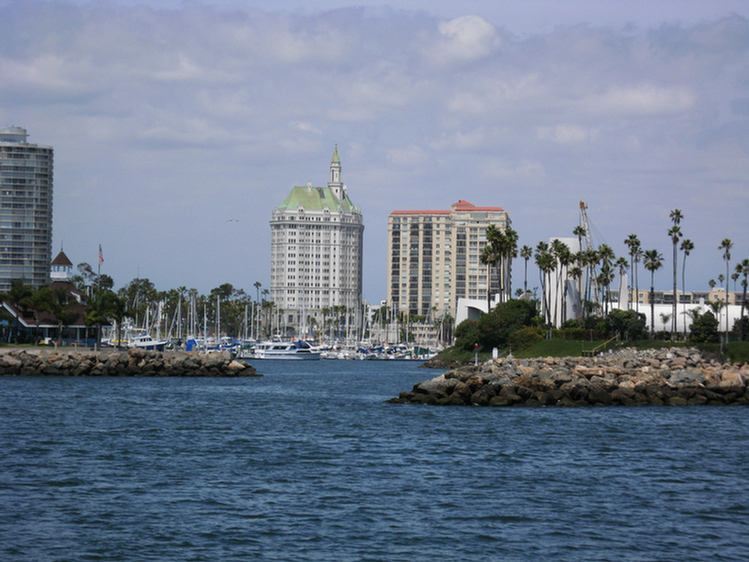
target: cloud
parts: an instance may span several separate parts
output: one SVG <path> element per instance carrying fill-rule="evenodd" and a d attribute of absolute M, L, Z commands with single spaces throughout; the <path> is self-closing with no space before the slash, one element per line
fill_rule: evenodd
<path fill-rule="evenodd" d="M 646 84 L 641 86 L 629 88 L 625 87 L 613 87 L 601 95 L 593 95 L 583 101 L 582 105 L 593 112 L 609 115 L 620 116 L 649 116 L 681 113 L 688 110 L 694 106 L 696 96 L 687 88 L 670 88 L 658 87 L 651 84 Z"/>
<path fill-rule="evenodd" d="M 349 194 L 365 213 L 368 271 L 384 269 L 382 226 L 390 209 L 446 207 L 459 198 L 508 209 L 525 245 L 570 232 L 579 200 L 589 201 L 591 219 L 606 226 L 610 240 L 620 240 L 636 229 L 648 247 L 664 246 L 664 226 L 653 217 L 668 217 L 669 206 L 685 203 L 685 232 L 705 249 L 714 245 L 707 226 L 737 241 L 736 255 L 749 254 L 745 228 L 748 149 L 749 24 L 744 14 L 715 13 L 696 23 L 676 23 L 654 17 L 645 24 L 595 25 L 588 16 L 596 4 L 581 2 L 563 20 L 516 31 L 498 13 L 475 2 L 472 15 L 458 12 L 465 7 L 453 2 L 444 15 L 408 10 L 399 1 L 389 8 L 281 9 L 175 2 L 166 9 L 105 2 L 75 4 L 34 0 L 0 1 L 0 124 L 26 126 L 33 142 L 55 146 L 55 241 L 63 239 L 73 261 L 84 261 L 90 240 L 101 238 L 108 250 L 107 270 L 120 286 L 136 275 L 137 267 L 161 286 L 196 285 L 203 291 L 228 281 L 239 287 L 248 279 L 267 282 L 270 257 L 268 219 L 292 185 L 325 185 L 334 144 L 338 144 Z M 245 238 L 218 244 L 210 227 L 230 216 L 240 219 Z M 711 201 L 709 211 L 685 195 L 686 191 L 708 194 L 717 189 L 733 196 Z M 711 253 L 695 251 L 694 279 L 711 269 Z M 384 297 L 384 272 L 366 279 L 372 300 Z M 167 240 L 179 250 L 143 252 L 155 241 Z M 207 265 L 196 269 L 184 254 L 201 256 Z"/>
<path fill-rule="evenodd" d="M 539 140 L 546 140 L 561 144 L 571 144 L 587 142 L 596 140 L 600 132 L 596 129 L 590 129 L 578 126 L 565 124 L 566 125 L 558 125 L 554 127 L 538 127 L 537 132 Z"/>
<path fill-rule="evenodd" d="M 449 65 L 455 63 L 463 63 L 477 60 L 491 55 L 501 47 L 501 40 L 494 26 L 479 16 L 473 15 L 466 15 L 448 21 L 440 22 L 438 26 L 439 37 L 424 51 L 427 58 L 437 65 Z"/>

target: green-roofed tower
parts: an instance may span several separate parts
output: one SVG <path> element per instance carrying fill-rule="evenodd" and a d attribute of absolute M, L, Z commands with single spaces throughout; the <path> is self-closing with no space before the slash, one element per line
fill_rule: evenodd
<path fill-rule="evenodd" d="M 333 318 L 333 310 L 339 311 L 336 318 L 341 319 L 340 308 L 346 306 L 346 316 L 352 321 L 361 316 L 356 313 L 362 303 L 363 219 L 360 208 L 354 205 L 341 178 L 341 162 L 336 144 L 330 167 L 328 187 L 313 187 L 311 182 L 304 186 L 295 186 L 284 200 L 273 212 L 271 222 L 271 299 L 282 313 L 281 330 L 302 337 L 315 337 L 326 321 Z"/>

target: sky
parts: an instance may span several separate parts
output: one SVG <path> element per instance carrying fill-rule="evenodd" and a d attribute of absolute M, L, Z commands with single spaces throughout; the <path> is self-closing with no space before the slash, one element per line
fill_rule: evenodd
<path fill-rule="evenodd" d="M 571 235 L 580 220 L 580 200 L 586 203 L 594 244 L 607 243 L 619 257 L 628 255 L 623 240 L 636 233 L 645 249 L 656 249 L 664 255 L 664 267 L 655 276 L 656 289 L 672 287 L 671 209 L 682 210 L 681 230 L 695 245 L 686 264 L 687 290 L 704 290 L 726 270 L 720 241 L 732 239 L 731 273 L 737 261 L 749 256 L 749 5 L 745 0 L 620 1 L 616 0 L 368 1 L 0 0 L 0 126 L 24 126 L 31 142 L 55 148 L 53 256 L 62 248 L 74 264 L 87 262 L 96 268 L 99 243 L 105 259 L 100 271 L 112 277 L 118 289 L 137 277 L 150 279 L 160 291 L 183 286 L 205 293 L 226 282 L 255 296 L 254 282 L 270 287 L 270 215 L 295 185 L 326 186 L 334 146 L 338 145 L 347 192 L 364 213 L 364 299 L 375 303 L 386 297 L 387 215 L 394 210 L 447 209 L 460 198 L 479 206 L 500 206 L 509 212 L 521 246 Z M 514 263 L 513 288 L 523 287 L 523 261 Z M 531 261 L 528 287 L 541 285 Z M 641 267 L 640 287 L 650 284 Z"/>

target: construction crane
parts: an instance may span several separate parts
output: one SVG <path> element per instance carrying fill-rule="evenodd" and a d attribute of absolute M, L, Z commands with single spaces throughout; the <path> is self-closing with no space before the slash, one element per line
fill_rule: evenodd
<path fill-rule="evenodd" d="M 588 220 L 586 211 L 588 206 L 584 201 L 580 201 L 580 217 L 581 225 L 584 231 L 587 247 L 584 249 L 589 250 L 593 249 L 590 232 Z"/>
<path fill-rule="evenodd" d="M 595 250 L 592 244 L 591 236 L 587 214 L 587 204 L 580 200 L 580 219 L 582 228 L 583 228 L 586 245 L 585 250 Z M 596 303 L 599 303 L 599 289 L 597 279 L 596 263 L 590 265 L 589 274 L 590 296 L 590 300 Z"/>

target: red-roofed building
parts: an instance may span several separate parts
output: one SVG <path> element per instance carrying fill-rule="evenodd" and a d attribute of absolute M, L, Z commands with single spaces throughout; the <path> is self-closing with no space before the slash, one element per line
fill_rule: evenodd
<path fill-rule="evenodd" d="M 433 320 L 449 315 L 455 318 L 458 298 L 486 299 L 490 282 L 492 295 L 498 294 L 501 286 L 507 299 L 510 295 L 510 263 L 499 273 L 493 267 L 490 280 L 487 266 L 481 263 L 481 253 L 487 243 L 486 230 L 490 224 L 504 232 L 511 224 L 509 214 L 501 207 L 476 206 L 466 200 L 459 200 L 448 210 L 398 210 L 391 212 L 388 218 L 388 304 L 394 311 L 427 317 Z"/>
<path fill-rule="evenodd" d="M 0 305 L 12 318 L 9 324 L 9 332 L 15 332 L 17 326 L 22 341 L 45 341 L 60 342 L 64 345 L 76 344 L 93 346 L 94 340 L 86 337 L 94 332 L 89 331 L 84 318 L 84 313 L 88 307 L 85 301 L 85 295 L 69 281 L 73 265 L 62 249 L 51 263 L 50 275 L 52 282 L 47 286 L 56 301 L 66 303 L 62 308 L 65 313 L 58 318 L 54 312 L 45 310 L 35 311 L 29 302 L 24 307 L 10 299 L 3 301 Z"/>

